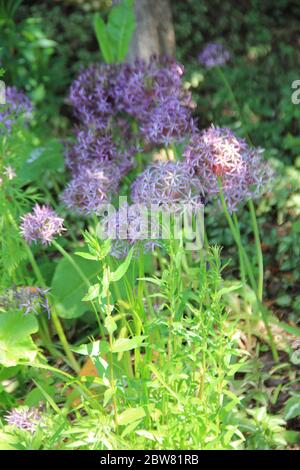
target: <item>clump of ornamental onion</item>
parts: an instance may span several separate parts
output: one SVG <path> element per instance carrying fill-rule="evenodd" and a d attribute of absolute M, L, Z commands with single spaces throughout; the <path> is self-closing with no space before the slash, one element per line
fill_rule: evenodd
<path fill-rule="evenodd" d="M 211 199 L 219 194 L 221 185 L 225 200 L 230 211 L 235 211 L 240 203 L 245 202 L 249 199 L 254 199 L 260 196 L 267 188 L 273 176 L 273 172 L 269 165 L 263 158 L 263 150 L 259 148 L 251 148 L 244 139 L 237 137 L 230 129 L 217 127 L 212 126 L 199 133 L 193 135 L 183 154 L 187 165 L 190 170 L 191 175 L 198 177 L 204 190 L 207 199 Z"/>
<path fill-rule="evenodd" d="M 25 215 L 21 218 L 20 230 L 23 237 L 30 244 L 39 240 L 44 245 L 50 244 L 56 235 L 60 235 L 64 230 L 63 224 L 64 220 L 58 216 L 53 209 L 47 206 L 41 206 L 36 204 L 32 212 Z"/>
<path fill-rule="evenodd" d="M 91 125 L 100 129 L 106 129 L 108 125 L 111 116 L 115 113 L 114 98 L 114 80 L 118 67 L 114 65 L 100 64 L 93 64 L 83 71 L 78 76 L 71 86 L 69 98 L 74 110 L 76 116 L 85 124 L 89 126 Z"/>
<path fill-rule="evenodd" d="M 217 66 L 221 66 L 228 62 L 231 56 L 229 51 L 222 44 L 214 43 L 208 43 L 201 52 L 198 56 L 198 60 L 203 66 L 207 68 L 211 68 Z"/>
<path fill-rule="evenodd" d="M 118 146 L 110 133 L 104 133 L 98 129 L 82 127 L 76 131 L 76 141 L 73 143 L 69 143 L 66 147 L 66 164 L 73 174 L 77 174 L 81 171 L 83 166 L 93 166 L 109 162 L 118 166 L 121 173 L 126 174 L 133 165 L 133 156 L 136 150 L 136 149 L 133 145 L 123 149 Z M 126 136 L 128 142 L 130 137 Z"/>
<path fill-rule="evenodd" d="M 71 86 L 70 101 L 74 108 L 76 115 L 84 125 L 104 131 L 114 128 L 113 121 L 121 116 L 136 120 L 138 128 L 143 128 L 143 135 L 150 142 L 155 144 L 168 143 L 172 141 L 181 140 L 189 133 L 193 131 L 193 124 L 191 113 L 194 106 L 190 92 L 184 89 L 182 82 L 183 68 L 172 59 L 165 58 L 159 60 L 153 57 L 149 63 L 138 59 L 132 64 L 110 65 L 93 65 L 81 73 Z M 172 127 L 171 132 L 168 128 L 172 119 L 174 123 L 179 123 L 178 128 Z M 167 121 L 164 127 L 156 128 L 161 125 L 160 121 L 162 117 Z M 165 139 L 166 131 L 168 135 Z"/>
<path fill-rule="evenodd" d="M 83 166 L 78 169 L 78 172 L 70 181 L 64 191 L 61 198 L 68 209 L 85 215 L 102 213 L 103 205 L 110 201 L 112 193 L 117 191 L 121 177 L 119 167 L 108 162 L 106 163 L 96 164 L 89 166 Z"/>
<path fill-rule="evenodd" d="M 185 163 L 168 161 L 169 162 L 157 162 L 149 166 L 143 173 L 138 176 L 132 185 L 132 189 L 131 196 L 134 203 L 139 204 L 145 204 L 148 208 L 152 205 L 156 205 L 166 211 L 176 213 L 184 211 L 186 207 L 197 209 L 202 206 L 203 200 L 203 188 L 200 179 L 195 176 L 191 176 L 189 168 Z"/>
<path fill-rule="evenodd" d="M 195 128 L 194 122 L 191 116 L 191 110 L 187 107 L 183 105 L 177 97 L 169 96 L 161 99 L 152 110 L 143 117 L 140 128 L 143 135 L 148 142 L 155 144 L 161 144 L 168 146 L 174 142 L 182 142 Z"/>

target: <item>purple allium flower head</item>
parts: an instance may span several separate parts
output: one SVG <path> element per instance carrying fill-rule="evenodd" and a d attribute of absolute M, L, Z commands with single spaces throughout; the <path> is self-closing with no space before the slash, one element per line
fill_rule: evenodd
<path fill-rule="evenodd" d="M 10 130 L 12 125 L 15 123 L 17 118 L 21 115 L 27 117 L 31 114 L 32 110 L 32 106 L 30 100 L 22 91 L 18 91 L 16 87 L 6 87 L 6 94 L 5 98 L 7 103 L 0 105 L 0 125 L 4 125 L 7 130 Z"/>
<path fill-rule="evenodd" d="M 145 61 L 137 60 L 132 64 L 124 63 L 116 77 L 114 90 L 116 103 L 116 109 L 121 112 L 124 112 L 134 117 L 138 118 L 148 111 L 152 101 L 153 97 L 152 91 L 148 82 L 147 84 L 147 75 L 148 67 Z"/>
<path fill-rule="evenodd" d="M 159 229 L 155 219 L 149 216 L 147 208 L 142 204 L 134 204 L 130 205 L 126 203 L 121 206 L 118 211 L 104 218 L 103 223 L 103 232 L 106 238 L 112 238 L 111 255 L 117 258 L 124 258 L 128 253 L 131 247 L 135 246 L 135 255 L 139 254 L 139 250 L 146 252 L 152 251 L 158 244 L 157 240 L 152 240 L 152 238 L 159 238 Z"/>
<path fill-rule="evenodd" d="M 116 78 L 115 89 L 115 96 L 117 109 L 130 115 L 137 119 L 141 127 L 142 132 L 148 141 L 155 144 L 168 144 L 174 140 L 182 140 L 184 136 L 193 130 L 193 122 L 191 118 L 191 112 L 193 105 L 191 98 L 191 94 L 183 88 L 182 81 L 183 68 L 172 59 L 165 58 L 159 60 L 154 57 L 147 63 L 138 59 L 134 64 L 125 64 L 121 68 Z"/>
<path fill-rule="evenodd" d="M 49 319 L 50 315 L 50 307 L 47 295 L 50 289 L 46 289 L 37 287 L 22 286 L 18 286 L 5 290 L 3 294 L 0 295 L 0 307 L 7 309 L 15 309 L 22 310 L 25 315 L 32 313 L 37 315 L 41 313 L 47 313 Z"/>
<path fill-rule="evenodd" d="M 76 212 L 87 215 L 93 213 L 102 213 L 103 205 L 109 201 L 112 193 L 117 191 L 121 177 L 120 169 L 115 165 L 109 162 L 105 162 L 98 164 L 96 161 L 94 165 L 80 167 L 77 174 L 72 179 L 67 186 L 62 196 L 62 199 L 65 205 L 70 209 Z"/>
<path fill-rule="evenodd" d="M 179 64 L 171 57 L 164 57 L 159 59 L 159 60 L 155 57 L 153 57 L 150 62 L 149 67 L 149 75 L 151 80 L 153 84 L 154 95 L 157 100 L 163 98 L 167 95 L 181 97 L 184 93 L 182 82 L 182 77 L 184 73 L 184 68 Z"/>
<path fill-rule="evenodd" d="M 86 70 L 80 73 L 77 79 L 72 84 L 69 97 L 78 118 L 85 124 L 94 126 L 101 129 L 105 129 L 108 125 L 109 117 L 114 114 L 115 110 L 114 103 L 114 81 L 117 68 L 116 66 L 104 64 L 93 64 Z"/>
<path fill-rule="evenodd" d="M 191 174 L 198 177 L 204 189 L 207 199 L 219 194 L 219 180 L 221 180 L 224 196 L 230 211 L 234 211 L 239 203 L 248 199 L 258 197 L 264 190 L 272 177 L 272 171 L 267 163 L 265 163 L 262 157 L 262 149 L 250 148 L 245 140 L 238 137 L 229 129 L 216 127 L 212 126 L 198 134 L 194 134 L 191 139 L 183 154 L 186 160 L 187 166 L 190 168 Z"/>
<path fill-rule="evenodd" d="M 212 68 L 212 67 L 224 65 L 226 63 L 230 60 L 230 52 L 223 45 L 215 43 L 208 43 L 201 52 L 198 56 L 199 62 L 207 68 Z"/>
<path fill-rule="evenodd" d="M 14 426 L 21 430 L 30 431 L 28 432 L 34 433 L 41 419 L 40 411 L 36 408 L 20 407 L 18 408 L 14 408 L 6 414 L 5 419 L 8 425 Z"/>
<path fill-rule="evenodd" d="M 183 68 L 172 59 L 159 59 L 153 58 L 147 63 L 141 60 L 136 60 L 133 64 L 111 65 L 93 65 L 83 72 L 71 85 L 70 100 L 74 107 L 77 115 L 89 129 L 81 136 L 82 130 L 78 134 L 78 142 L 69 153 L 68 160 L 74 160 L 74 153 L 79 155 L 83 152 L 83 159 L 91 144 L 89 140 L 96 127 L 98 139 L 100 132 L 105 132 L 106 137 L 109 131 L 114 135 L 116 130 L 120 141 L 125 141 L 128 147 L 128 135 L 124 136 L 124 129 L 117 122 L 124 115 L 136 119 L 143 130 L 143 134 L 153 144 L 168 144 L 173 140 L 182 140 L 184 136 L 193 130 L 193 123 L 191 116 L 193 105 L 190 92 L 184 89 L 182 82 Z M 135 149 L 130 143 L 128 152 L 131 154 Z M 114 122 L 110 119 L 114 117 Z"/>
<path fill-rule="evenodd" d="M 158 60 L 156 57 L 152 57 L 148 63 L 142 60 L 137 59 L 133 64 L 123 64 L 120 68 L 115 80 L 115 86 L 114 90 L 117 109 L 122 112 L 129 114 L 139 119 L 146 113 L 159 101 L 167 96 L 171 96 L 179 98 L 186 93 L 183 88 L 181 78 L 184 69 L 171 58 L 162 58 Z"/>
<path fill-rule="evenodd" d="M 47 206 L 41 206 L 36 204 L 32 212 L 27 214 L 21 218 L 22 221 L 20 227 L 21 233 L 25 240 L 29 243 L 35 242 L 39 240 L 45 245 L 50 244 L 56 235 L 59 235 L 65 230 L 63 226 L 63 219 L 57 216 L 54 210 Z"/>
<path fill-rule="evenodd" d="M 190 109 L 182 105 L 178 98 L 169 96 L 164 99 L 145 116 L 141 122 L 141 131 L 147 141 L 156 144 L 163 144 L 167 146 L 174 141 L 180 142 L 184 140 L 187 136 L 191 134 L 195 128 Z"/>
<path fill-rule="evenodd" d="M 133 164 L 133 160 L 134 150 L 129 148 L 124 151 L 118 148 L 111 134 L 105 134 L 97 129 L 81 128 L 76 132 L 76 142 L 73 144 L 68 144 L 66 147 L 66 159 L 67 165 L 75 175 L 81 170 L 83 166 L 100 165 L 109 162 L 118 166 L 122 174 L 126 174 Z"/>
<path fill-rule="evenodd" d="M 184 206 L 188 206 L 195 209 L 202 205 L 203 195 L 203 189 L 199 178 L 190 175 L 189 169 L 185 163 L 168 161 L 169 162 L 157 162 L 151 165 L 140 175 L 136 179 L 132 185 L 132 199 L 134 203 L 144 204 L 148 207 L 155 205 L 162 207 L 164 210 L 172 212 L 180 212 L 184 210 Z"/>

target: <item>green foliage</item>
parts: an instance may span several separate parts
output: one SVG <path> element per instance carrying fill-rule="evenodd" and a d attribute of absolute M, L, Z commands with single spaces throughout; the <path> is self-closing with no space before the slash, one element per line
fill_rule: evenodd
<path fill-rule="evenodd" d="M 10 312 L 0 313 L 0 364 L 1 364 L 7 367 L 11 367 L 16 365 L 21 361 L 33 362 L 37 353 L 37 348 L 31 337 L 32 334 L 38 332 L 38 324 L 36 319 L 32 315 L 22 316 L 20 312 L 8 311 Z"/>
<path fill-rule="evenodd" d="M 106 24 L 99 14 L 95 14 L 94 19 L 94 27 L 97 39 L 104 59 L 106 63 L 119 63 L 125 60 L 129 47 L 133 33 L 135 29 L 135 20 L 132 0 L 123 0 L 123 2 L 112 7 L 109 13 Z"/>
<path fill-rule="evenodd" d="M 51 290 L 55 306 L 59 315 L 64 318 L 77 318 L 87 311 L 87 305 L 81 301 L 86 291 L 86 283 L 79 274 L 72 264 L 67 259 L 62 258 L 57 265 L 52 281 Z M 90 283 L 95 282 L 99 267 L 96 262 L 89 262 L 84 259 L 80 259 L 75 261 Z"/>
<path fill-rule="evenodd" d="M 68 86 L 79 68 L 100 59 L 92 22 L 103 58 L 108 63 L 124 61 L 135 26 L 132 1 L 128 0 L 94 16 L 75 7 L 76 0 L 54 4 L 48 0 L 31 6 L 20 2 L 0 2 L 1 42 L 1 64 L 6 70 L 5 83 L 26 89 L 35 105 L 35 113 L 31 128 L 18 121 L 10 134 L 0 134 L 0 178 L 11 165 L 17 176 L 1 180 L 0 207 L 1 248 L 0 337 L 0 410 L 1 420 L 0 447 L 4 449 L 83 449 L 103 450 L 136 449 L 281 449 L 299 444 L 297 421 L 300 413 L 297 380 L 300 297 L 297 290 L 300 277 L 299 265 L 299 138 L 297 134 L 300 108 L 291 103 L 291 82 L 295 79 L 296 43 L 291 31 L 297 31 L 295 3 L 284 0 L 276 3 L 251 0 L 247 6 L 228 2 L 186 0 L 173 3 L 178 53 L 187 70 L 187 84 L 197 102 L 200 128 L 209 124 L 228 125 L 242 135 L 247 131 L 255 144 L 264 146 L 278 173 L 273 192 L 257 202 L 265 267 L 266 305 L 273 313 L 271 327 L 281 359 L 275 364 L 269 350 L 269 340 L 253 287 L 239 281 L 238 254 L 223 213 L 207 205 L 205 223 L 209 242 L 201 252 L 188 252 L 180 240 L 169 240 L 150 254 L 131 250 L 124 261 L 114 259 L 109 255 L 112 242 L 99 240 L 95 234 L 95 220 L 66 213 L 60 202 L 60 194 L 66 184 L 62 143 L 54 136 L 66 137 L 69 115 L 66 98 Z M 37 200 L 50 205 L 65 218 L 66 233 L 50 247 L 26 246 L 19 233 L 20 218 Z M 2 288 L 15 286 L 49 286 L 50 318 L 26 316 L 1 304 Z M 241 109 L 241 116 L 217 73 L 202 69 L 196 60 L 197 53 L 207 41 L 219 41 L 228 45 L 233 59 L 223 70 Z M 26 407 L 39 407 L 42 419 L 34 434 L 8 425 L 2 417 L 21 402 Z M 247 209 L 238 214 L 242 241 L 257 275 L 257 255 Z M 131 181 L 131 174 L 121 190 L 124 195 Z M 85 6 L 93 10 L 93 2 L 85 2 Z"/>
<path fill-rule="evenodd" d="M 58 103 L 57 99 L 55 95 L 62 88 L 64 81 L 59 62 L 53 63 L 52 58 L 55 52 L 57 45 L 55 41 L 46 37 L 43 28 L 42 20 L 37 18 L 27 18 L 19 22 L 15 22 L 15 20 L 2 18 L 1 22 L 0 42 L 2 46 L 0 53 L 1 65 L 2 63 L 6 70 L 5 79 L 7 85 L 13 85 L 25 90 L 29 93 L 32 100 L 37 103 L 48 103 L 44 108 L 44 113 L 39 116 L 39 120 L 45 122 L 47 118 L 52 113 L 56 112 Z M 60 79 L 56 80 L 59 75 Z"/>

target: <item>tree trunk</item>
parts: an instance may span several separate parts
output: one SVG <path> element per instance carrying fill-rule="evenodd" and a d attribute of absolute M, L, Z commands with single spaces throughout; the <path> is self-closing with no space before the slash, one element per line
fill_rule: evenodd
<path fill-rule="evenodd" d="M 152 55 L 163 56 L 161 55 L 175 56 L 175 36 L 172 18 L 172 14 L 170 0 L 135 0 L 136 29 L 128 55 L 128 59 L 132 61 L 136 58 L 140 58 L 148 61 Z"/>

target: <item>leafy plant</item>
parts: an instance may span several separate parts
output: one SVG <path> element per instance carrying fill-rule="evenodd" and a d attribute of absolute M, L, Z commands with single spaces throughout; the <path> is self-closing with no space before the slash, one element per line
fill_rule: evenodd
<path fill-rule="evenodd" d="M 94 27 L 97 39 L 104 59 L 106 63 L 118 63 L 124 61 L 127 54 L 133 33 L 135 29 L 135 18 L 133 10 L 133 0 L 123 0 L 123 2 L 112 7 L 108 15 L 107 23 L 105 23 L 100 14 L 95 14 L 94 19 Z"/>

